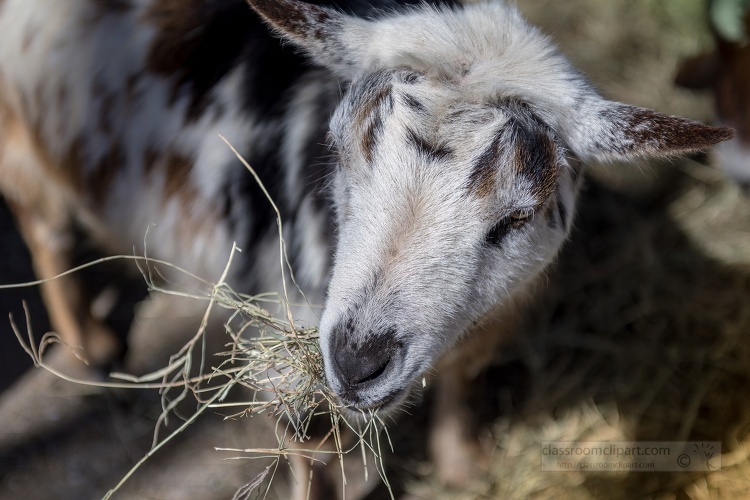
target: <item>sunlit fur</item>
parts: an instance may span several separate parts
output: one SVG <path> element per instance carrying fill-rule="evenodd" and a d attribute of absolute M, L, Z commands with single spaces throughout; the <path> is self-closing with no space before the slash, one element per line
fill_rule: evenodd
<path fill-rule="evenodd" d="M 22 219 L 51 220 L 38 203 L 54 196 L 113 252 L 130 253 L 152 222 L 159 226 L 150 233 L 149 252 L 214 280 L 221 274 L 232 240 L 243 248 L 229 279 L 236 289 L 251 292 L 281 291 L 275 215 L 262 192 L 217 136 L 223 133 L 258 171 L 280 209 L 291 260 L 309 303 L 326 306 L 321 314 L 291 289 L 296 316 L 311 325 L 319 321 L 327 381 L 345 404 L 364 409 L 391 406 L 404 397 L 409 387 L 480 323 L 524 293 L 554 258 L 570 230 L 580 178 L 580 160 L 626 159 L 638 155 L 667 155 L 705 148 L 732 135 L 728 131 L 601 99 L 539 30 L 528 25 L 513 8 L 500 2 L 455 6 L 396 6 L 407 1 L 377 1 L 386 10 L 374 15 L 358 1 L 348 4 L 359 16 L 291 0 L 249 0 L 252 7 L 297 50 L 309 56 L 307 62 L 285 50 L 240 0 L 166 2 L 158 0 L 3 0 L 0 7 L 0 188 Z"/>

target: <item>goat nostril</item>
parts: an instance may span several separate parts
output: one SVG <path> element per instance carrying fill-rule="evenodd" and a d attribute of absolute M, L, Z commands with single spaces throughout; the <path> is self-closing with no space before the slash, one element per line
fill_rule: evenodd
<path fill-rule="evenodd" d="M 396 327 L 377 329 L 358 325 L 354 318 L 342 318 L 333 329 L 331 368 L 336 380 L 342 388 L 356 393 L 360 390 L 367 390 L 380 383 L 387 383 L 389 378 L 395 375 L 401 365 L 402 353 L 402 344 L 398 341 Z"/>
<path fill-rule="evenodd" d="M 374 381 L 383 375 L 393 360 L 392 352 L 370 352 L 362 349 L 354 350 L 347 346 L 343 346 L 337 352 L 335 356 L 335 363 L 339 377 L 348 386 L 352 387 Z"/>
<path fill-rule="evenodd" d="M 391 360 L 391 358 L 388 358 L 377 368 L 370 374 L 364 377 L 359 380 L 353 381 L 357 385 L 365 383 L 378 378 L 384 373 L 387 367 Z"/>

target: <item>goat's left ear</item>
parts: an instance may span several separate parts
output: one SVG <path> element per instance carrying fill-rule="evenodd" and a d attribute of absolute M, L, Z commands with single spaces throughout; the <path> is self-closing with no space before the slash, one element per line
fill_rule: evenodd
<path fill-rule="evenodd" d="M 251 7 L 278 33 L 308 54 L 316 62 L 332 70 L 339 76 L 350 79 L 358 72 L 358 60 L 362 57 L 369 33 L 369 23 L 365 20 L 346 15 L 332 8 L 319 6 L 295 0 L 247 0 Z"/>
<path fill-rule="evenodd" d="M 639 157 L 659 157 L 674 156 L 704 150 L 718 143 L 732 138 L 734 134 L 733 128 L 713 127 L 691 120 L 662 114 L 648 109 L 602 100 L 599 106 L 589 110 L 589 115 L 584 117 L 571 127 L 574 132 L 568 140 L 570 146 L 583 160 L 627 160 Z"/>

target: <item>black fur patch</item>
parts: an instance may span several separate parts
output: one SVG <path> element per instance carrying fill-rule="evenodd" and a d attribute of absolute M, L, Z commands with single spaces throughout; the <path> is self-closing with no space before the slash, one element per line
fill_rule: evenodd
<path fill-rule="evenodd" d="M 515 163 L 516 171 L 530 182 L 533 194 L 540 204 L 547 200 L 556 188 L 558 164 L 557 157 L 557 146 L 543 125 L 534 123 L 528 124 L 512 118 L 509 123 L 514 135 L 513 144 L 515 151 Z"/>
<path fill-rule="evenodd" d="M 403 100 L 406 105 L 411 109 L 420 113 L 426 113 L 427 111 L 426 107 L 420 102 L 417 98 L 410 94 L 403 94 Z"/>
<path fill-rule="evenodd" d="M 245 286 L 255 286 L 256 282 L 249 280 L 255 247 L 271 229 L 276 217 L 272 207 L 252 176 L 244 166 L 232 159 L 222 190 L 223 196 L 221 207 L 224 219 L 228 224 L 230 233 L 244 253 L 239 254 L 241 260 L 237 267 L 238 271 L 247 277 L 249 282 Z M 245 157 L 262 180 L 269 193 L 279 207 L 284 222 L 292 223 L 291 216 L 282 196 L 284 179 L 284 171 L 280 151 L 282 134 L 272 137 L 264 147 L 256 149 L 252 154 L 245 153 Z"/>
<path fill-rule="evenodd" d="M 409 141 L 417 150 L 431 162 L 438 162 L 449 158 L 453 153 L 452 149 L 443 145 L 438 145 L 430 143 L 422 137 L 417 134 L 413 129 L 407 127 L 407 137 Z"/>
<path fill-rule="evenodd" d="M 187 113 L 188 119 L 197 119 L 211 103 L 210 91 L 238 62 L 248 46 L 264 40 L 279 45 L 269 37 L 266 29 L 244 3 L 233 0 L 216 0 L 208 2 L 201 0 L 164 0 L 151 4 L 143 18 L 156 28 L 157 32 L 147 57 L 147 67 L 151 72 L 168 77 L 172 80 L 171 100 L 175 100 L 186 92 L 191 97 Z"/>

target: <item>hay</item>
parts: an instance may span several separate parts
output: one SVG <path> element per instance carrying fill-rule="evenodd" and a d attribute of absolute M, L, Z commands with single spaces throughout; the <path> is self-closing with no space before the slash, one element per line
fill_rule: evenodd
<path fill-rule="evenodd" d="M 54 332 L 45 334 L 38 343 L 34 337 L 27 308 L 26 339 L 12 316 L 11 325 L 21 345 L 36 365 L 72 383 L 115 389 L 159 389 L 163 408 L 155 425 L 152 447 L 104 498 L 111 498 L 146 461 L 196 421 L 205 411 L 222 412 L 235 409 L 226 419 L 265 415 L 276 420 L 278 448 L 215 449 L 220 452 L 230 452 L 256 458 L 269 458 L 271 462 L 262 473 L 237 492 L 236 498 L 248 498 L 264 486 L 266 495 L 281 461 L 295 454 L 316 462 L 327 454 L 340 462 L 345 490 L 346 482 L 343 465 L 344 456 L 355 450 L 374 457 L 376 469 L 387 486 L 389 482 L 384 474 L 381 437 L 386 436 L 385 424 L 375 411 L 356 417 L 340 407 L 324 383 L 322 357 L 319 349 L 317 328 L 299 329 L 286 319 L 277 318 L 266 310 L 267 303 L 285 303 L 276 294 L 246 295 L 235 291 L 224 281 L 237 249 L 233 247 L 225 272 L 219 281 L 204 292 L 188 291 L 183 287 L 179 291 L 162 287 L 154 277 L 166 275 L 165 269 L 184 273 L 191 279 L 206 283 L 199 278 L 166 262 L 144 257 L 120 256 L 103 259 L 72 270 L 66 274 L 112 260 L 124 259 L 137 261 L 151 292 L 187 297 L 208 303 L 199 330 L 178 352 L 171 356 L 168 365 L 147 375 L 135 376 L 124 373 L 110 373 L 112 381 L 82 380 L 62 373 L 45 363 L 45 352 L 50 346 L 64 341 Z M 226 351 L 207 357 L 203 348 L 209 319 L 217 306 L 231 312 L 226 325 L 227 340 Z M 322 436 L 308 431 L 313 418 L 330 420 L 330 430 Z M 160 434 L 174 417 L 183 421 L 165 437 Z M 197 409 L 186 414 L 180 403 L 190 400 L 197 401 Z M 342 432 L 352 430 L 357 439 L 346 447 Z M 13 286 L 34 286 L 42 282 L 32 282 Z M 333 441 L 333 447 L 321 448 L 327 441 Z M 250 395 L 249 399 L 238 398 L 238 394 Z M 65 346 L 76 353 L 76 346 Z M 312 477 L 295 479 L 313 481 Z"/>

